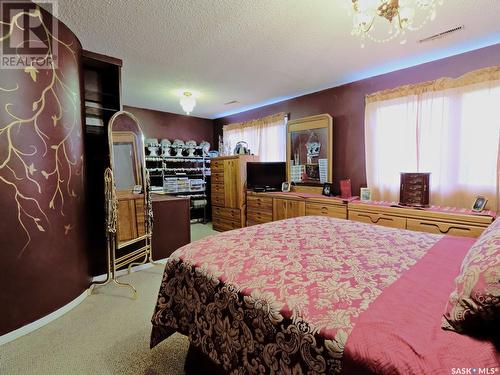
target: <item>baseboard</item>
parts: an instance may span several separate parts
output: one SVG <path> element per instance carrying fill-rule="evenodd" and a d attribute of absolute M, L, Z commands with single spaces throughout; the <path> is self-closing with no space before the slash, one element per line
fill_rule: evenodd
<path fill-rule="evenodd" d="M 0 336 L 0 346 L 16 339 L 34 331 L 42 327 L 58 318 L 62 316 L 80 304 L 88 295 L 88 288 L 83 293 L 73 300 L 67 304 L 53 312 L 33 322 L 19 328 L 4 335 Z"/>
<path fill-rule="evenodd" d="M 79 296 L 65 305 L 53 312 L 35 321 L 8 333 L 0 336 L 0 346 L 34 331 L 44 326 L 62 316 L 77 306 L 82 302 L 90 295 L 89 293 L 90 287 L 82 292 Z M 146 264 L 137 266 L 131 268 L 131 272 L 135 272 L 149 268 L 154 267 L 150 262 Z M 92 277 L 92 282 L 103 281 L 106 279 L 106 274 Z M 122 276 L 128 273 L 128 269 L 117 271 L 117 276 Z M 165 258 L 154 262 L 165 264 L 168 258 Z"/>

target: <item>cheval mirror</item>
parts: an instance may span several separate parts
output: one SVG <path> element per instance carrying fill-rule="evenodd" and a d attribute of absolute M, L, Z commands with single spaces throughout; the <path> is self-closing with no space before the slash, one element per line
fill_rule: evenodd
<path fill-rule="evenodd" d="M 132 266 L 149 262 L 153 263 L 151 242 L 152 222 L 152 214 L 149 179 L 145 165 L 143 134 L 138 121 L 131 113 L 120 111 L 113 115 L 109 122 L 108 129 L 110 160 L 111 167 L 106 170 L 105 177 L 106 225 L 108 267 L 107 280 L 93 285 L 102 285 L 112 281 L 118 285 L 130 287 L 137 297 L 136 289 L 130 284 L 118 282 L 116 278 L 117 270 L 128 265 L 129 273 Z"/>

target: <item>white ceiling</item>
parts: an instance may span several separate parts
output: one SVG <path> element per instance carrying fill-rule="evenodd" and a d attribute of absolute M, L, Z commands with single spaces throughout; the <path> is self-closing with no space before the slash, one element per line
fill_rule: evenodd
<path fill-rule="evenodd" d="M 406 45 L 401 45 L 396 41 L 381 45 L 368 42 L 363 50 L 358 39 L 350 35 L 351 20 L 345 7 L 345 0 L 58 0 L 58 17 L 70 27 L 80 39 L 85 49 L 121 58 L 124 62 L 122 78 L 124 104 L 176 113 L 183 113 L 174 91 L 183 87 L 201 92 L 192 115 L 201 117 L 214 118 L 368 77 L 490 45 L 500 43 L 500 0 L 445 0 L 445 4 L 438 8 L 437 19 L 422 30 L 410 34 Z M 462 24 L 466 29 L 441 40 L 420 44 L 417 40 Z M 223 105 L 237 99 L 237 104 Z"/>

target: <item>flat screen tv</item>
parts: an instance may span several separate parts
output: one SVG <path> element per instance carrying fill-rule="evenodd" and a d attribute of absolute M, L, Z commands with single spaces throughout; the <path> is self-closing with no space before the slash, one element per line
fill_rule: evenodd
<path fill-rule="evenodd" d="M 264 190 L 268 191 L 277 190 L 281 190 L 282 183 L 286 181 L 286 162 L 249 162 L 247 165 L 247 188 L 250 190 Z"/>

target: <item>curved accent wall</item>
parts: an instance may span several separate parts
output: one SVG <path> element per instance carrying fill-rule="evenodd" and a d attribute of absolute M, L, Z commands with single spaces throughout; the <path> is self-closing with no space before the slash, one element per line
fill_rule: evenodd
<path fill-rule="evenodd" d="M 22 46 L 17 52 L 19 59 L 11 64 L 25 64 L 17 69 L 0 68 L 0 307 L 0 336 L 51 313 L 77 297 L 88 287 L 89 281 L 86 245 L 84 170 L 81 94 L 81 46 L 76 36 L 63 24 L 44 11 L 31 4 L 21 3 L 28 8 L 1 13 L 6 17 L 2 21 L 11 23 L 13 27 L 1 29 L 4 50 L 7 44 Z M 26 64 L 25 58 L 36 51 L 24 44 L 28 38 L 42 40 L 42 55 L 46 54 L 53 62 L 43 66 Z M 27 23 L 34 28 L 32 33 L 25 33 L 18 27 Z M 7 3 L 0 1 L 2 7 Z"/>

